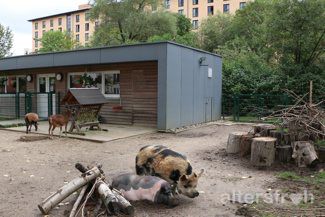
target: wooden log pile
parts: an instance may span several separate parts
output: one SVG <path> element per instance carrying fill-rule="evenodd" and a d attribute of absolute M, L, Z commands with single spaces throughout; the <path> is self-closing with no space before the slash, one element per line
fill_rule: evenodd
<path fill-rule="evenodd" d="M 38 207 L 43 215 L 47 215 L 50 211 L 66 198 L 75 192 L 80 190 L 79 195 L 74 204 L 70 213 L 69 217 L 85 216 L 85 208 L 90 199 L 95 201 L 97 205 L 93 211 L 92 216 L 98 216 L 100 212 L 101 214 L 105 213 L 108 215 L 115 215 L 119 213 L 126 215 L 134 215 L 134 208 L 122 195 L 118 190 L 112 188 L 106 180 L 105 176 L 101 168 L 101 165 L 90 166 L 86 167 L 77 162 L 76 167 L 81 173 L 81 175 L 59 189 L 54 193 L 40 203 Z M 91 212 L 88 209 L 87 213 Z"/>
<path fill-rule="evenodd" d="M 277 126 L 270 124 L 258 124 L 253 126 L 252 132 L 236 132 L 229 135 L 227 146 L 227 153 L 238 153 L 242 156 L 245 156 L 251 153 L 251 163 L 256 166 L 271 166 L 275 160 L 282 163 L 287 163 L 294 159 L 299 167 L 309 166 L 311 167 L 318 163 L 318 157 L 314 146 L 314 142 L 325 139 L 325 112 L 322 106 L 325 101 L 322 101 L 315 104 L 311 101 L 307 102 L 304 99 L 307 95 L 300 97 L 293 92 L 287 91 L 292 97 L 296 99 L 296 103 L 288 108 L 282 109 L 263 119 L 274 119 L 278 120 Z"/>

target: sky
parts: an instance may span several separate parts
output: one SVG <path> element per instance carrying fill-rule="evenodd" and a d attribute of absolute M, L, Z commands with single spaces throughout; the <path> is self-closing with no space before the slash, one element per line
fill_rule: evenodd
<path fill-rule="evenodd" d="M 79 5 L 88 3 L 88 0 L 0 0 L 0 24 L 11 29 L 14 36 L 13 43 L 13 47 L 11 51 L 14 55 L 23 55 L 26 49 L 31 52 L 32 42 L 32 27 L 31 23 L 27 21 L 31 19 L 55 14 L 67 12 L 68 11 L 77 10 Z"/>

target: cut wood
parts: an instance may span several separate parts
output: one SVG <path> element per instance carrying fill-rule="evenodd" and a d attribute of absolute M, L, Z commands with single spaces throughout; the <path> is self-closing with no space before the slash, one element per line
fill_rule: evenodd
<path fill-rule="evenodd" d="M 238 153 L 240 150 L 240 145 L 241 137 L 244 136 L 245 136 L 249 133 L 245 132 L 232 132 L 234 133 L 230 133 L 228 139 L 226 152 L 229 153 Z"/>
<path fill-rule="evenodd" d="M 252 142 L 251 153 L 251 163 L 255 166 L 271 166 L 274 161 L 275 157 L 275 153 L 276 139 L 271 137 L 260 137 L 256 138 L 253 138 Z"/>
<path fill-rule="evenodd" d="M 86 191 L 88 187 L 88 183 L 87 185 L 83 186 L 79 195 L 70 213 L 69 217 L 75 217 L 77 210 L 82 199 L 85 194 Z"/>
<path fill-rule="evenodd" d="M 130 203 L 129 201 L 124 198 L 122 194 L 118 190 L 114 189 L 112 191 L 118 200 L 119 202 L 118 207 L 119 205 L 119 210 L 125 214 L 128 215 L 133 215 L 134 213 L 134 208 Z"/>
<path fill-rule="evenodd" d="M 285 145 L 287 146 L 277 146 L 276 151 L 276 160 L 279 162 L 286 163 L 290 162 L 290 161 L 292 158 L 292 152 L 293 154 L 292 147 L 289 145 Z"/>
<path fill-rule="evenodd" d="M 47 215 L 51 209 L 55 207 L 62 201 L 67 197 L 80 188 L 96 178 L 97 177 L 101 175 L 101 174 L 100 170 L 96 167 L 93 168 L 86 173 L 84 175 L 83 173 L 81 177 L 76 178 L 65 185 L 58 190 L 53 194 L 47 198 L 40 204 L 39 203 L 38 207 L 42 213 L 42 214 Z"/>
<path fill-rule="evenodd" d="M 116 196 L 105 182 L 101 180 L 97 182 L 97 190 L 106 208 L 111 214 L 115 214 L 118 213 L 119 209 L 119 202 Z"/>
<path fill-rule="evenodd" d="M 291 141 L 294 141 L 294 139 L 291 139 L 291 135 L 290 134 L 280 130 L 272 130 L 269 132 L 269 136 L 272 137 L 276 138 L 277 140 L 277 146 L 286 146 L 291 145 Z"/>
<path fill-rule="evenodd" d="M 248 135 L 243 135 L 240 139 L 240 156 L 244 157 L 245 156 L 250 154 L 251 152 L 251 145 L 253 137 L 253 135 L 251 134 L 246 134 Z"/>
<path fill-rule="evenodd" d="M 277 128 L 273 125 L 271 124 L 258 124 L 253 126 L 254 132 L 254 134 L 258 134 L 263 137 L 265 137 L 270 136 L 270 132 L 271 130 L 275 130 Z"/>
<path fill-rule="evenodd" d="M 298 165 L 298 167 L 313 166 L 317 163 L 318 159 L 315 149 L 313 144 L 312 144 L 308 141 L 297 141 L 293 143 L 293 153 L 292 157 L 297 160 L 296 161 Z"/>

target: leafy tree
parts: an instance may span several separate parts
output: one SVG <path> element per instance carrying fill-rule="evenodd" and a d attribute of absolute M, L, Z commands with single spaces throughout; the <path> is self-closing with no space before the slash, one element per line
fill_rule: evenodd
<path fill-rule="evenodd" d="M 148 9 L 157 7 L 157 1 L 153 0 L 125 0 L 121 1 L 111 0 L 95 0 L 91 15 L 92 19 L 98 19 L 101 21 L 99 27 L 95 33 L 92 43 L 95 46 L 101 45 L 122 44 L 147 41 L 148 38 L 154 35 L 159 35 L 168 33 L 173 35 L 176 31 L 176 18 L 170 13 L 159 11 L 153 13 Z"/>
<path fill-rule="evenodd" d="M 70 50 L 74 49 L 77 44 L 72 38 L 70 34 L 66 32 L 56 31 L 47 31 L 49 32 L 45 32 L 42 38 L 37 40 L 39 40 L 42 44 L 42 48 L 38 51 L 41 53 L 48 52 L 52 52 L 61 51 Z"/>
<path fill-rule="evenodd" d="M 6 56 L 10 56 L 11 54 L 10 50 L 11 50 L 12 47 L 13 35 L 9 27 L 6 28 L 0 24 L 0 58 L 2 58 Z"/>
<path fill-rule="evenodd" d="M 181 14 L 177 14 L 177 35 L 182 36 L 183 36 L 188 33 L 192 30 L 192 26 L 191 21 L 190 19 Z"/>
<path fill-rule="evenodd" d="M 212 52 L 220 46 L 224 44 L 229 38 L 227 33 L 233 17 L 229 16 L 231 15 L 218 13 L 214 16 L 210 16 L 205 20 L 202 23 L 199 30 L 199 36 L 201 41 L 201 45 L 202 49 Z"/>

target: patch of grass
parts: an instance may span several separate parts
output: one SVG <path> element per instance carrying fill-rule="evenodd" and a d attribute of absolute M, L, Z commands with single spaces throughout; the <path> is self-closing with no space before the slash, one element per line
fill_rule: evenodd
<path fill-rule="evenodd" d="M 295 173 L 296 172 L 284 171 L 286 172 L 282 172 L 277 175 L 278 178 L 285 180 L 300 180 L 303 178 Z"/>
<path fill-rule="evenodd" d="M 325 147 L 325 140 L 318 140 L 315 144 L 318 146 L 323 147 Z"/>

